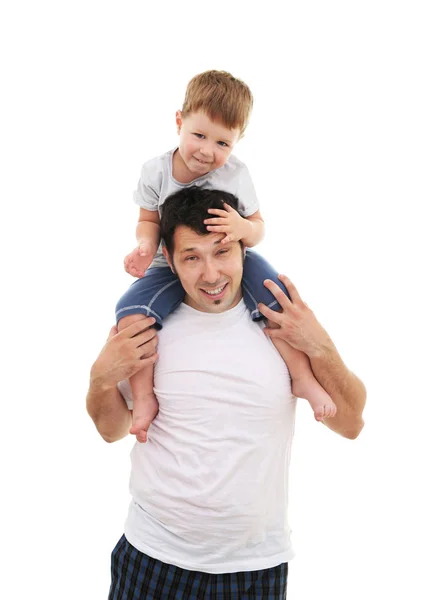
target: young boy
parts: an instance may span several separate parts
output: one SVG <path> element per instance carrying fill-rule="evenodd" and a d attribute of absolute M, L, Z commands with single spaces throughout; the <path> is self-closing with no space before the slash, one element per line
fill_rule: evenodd
<path fill-rule="evenodd" d="M 180 137 L 178 147 L 144 164 L 134 200 L 141 208 L 136 234 L 138 245 L 124 260 L 126 272 L 138 278 L 117 304 L 116 314 L 119 330 L 146 316 L 156 317 L 156 327 L 161 329 L 163 319 L 182 302 L 185 292 L 167 264 L 160 250 L 160 208 L 167 197 L 180 189 L 193 185 L 217 189 L 232 193 L 239 199 L 239 213 L 226 205 L 226 210 L 210 209 L 210 218 L 205 221 L 208 231 L 225 233 L 222 243 L 240 240 L 245 247 L 251 248 L 263 239 L 264 226 L 253 184 L 246 166 L 232 155 L 233 148 L 246 130 L 253 103 L 252 95 L 246 84 L 224 71 L 208 71 L 194 77 L 188 84 L 182 110 L 176 113 L 177 131 Z M 336 406 L 314 377 L 307 357 L 281 340 L 272 340 L 288 366 L 292 381 L 292 391 L 295 396 L 305 398 L 311 403 L 317 421 L 336 414 Z M 254 320 L 262 319 L 256 304 L 263 302 L 275 310 L 279 310 L 279 305 L 263 284 L 265 279 L 272 279 L 286 292 L 275 271 L 257 253 L 247 250 L 243 278 L 244 299 Z M 158 403 L 153 390 L 153 367 L 138 371 L 130 380 L 134 404 L 132 432 L 139 442 L 146 442 L 148 428 L 158 411 Z M 218 300 L 223 290 L 217 289 L 207 292 Z"/>

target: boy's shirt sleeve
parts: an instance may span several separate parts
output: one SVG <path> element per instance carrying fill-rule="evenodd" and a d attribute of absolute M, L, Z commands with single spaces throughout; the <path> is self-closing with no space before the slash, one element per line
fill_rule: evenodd
<path fill-rule="evenodd" d="M 140 207 L 150 211 L 157 211 L 159 207 L 160 189 L 161 189 L 163 173 L 158 159 L 152 159 L 145 163 L 142 168 L 140 177 L 137 188 L 134 192 L 134 202 Z"/>
<path fill-rule="evenodd" d="M 260 206 L 256 193 L 254 185 L 248 169 L 242 162 L 240 165 L 240 171 L 238 175 L 236 195 L 239 201 L 239 211 L 242 216 L 247 217 L 252 215 L 259 210 Z"/>

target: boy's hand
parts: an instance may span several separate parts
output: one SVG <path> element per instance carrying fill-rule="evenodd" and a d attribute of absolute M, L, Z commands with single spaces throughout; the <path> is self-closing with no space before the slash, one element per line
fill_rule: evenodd
<path fill-rule="evenodd" d="M 225 233 L 226 235 L 221 242 L 223 244 L 233 241 L 239 241 L 247 236 L 251 228 L 250 222 L 245 219 L 235 210 L 226 203 L 224 205 L 225 210 L 217 209 L 209 209 L 208 213 L 216 215 L 219 218 L 212 218 L 204 220 L 204 224 L 207 225 L 207 230 L 214 233 Z"/>
<path fill-rule="evenodd" d="M 125 257 L 124 262 L 124 267 L 127 272 L 133 276 L 138 278 L 142 278 L 146 270 L 153 261 L 155 253 L 154 249 L 149 241 L 143 241 L 132 252 Z"/>

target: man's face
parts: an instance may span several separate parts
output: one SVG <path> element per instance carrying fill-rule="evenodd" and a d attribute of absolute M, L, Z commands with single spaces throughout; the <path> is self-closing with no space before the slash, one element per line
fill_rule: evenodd
<path fill-rule="evenodd" d="M 225 164 L 240 136 L 240 129 L 230 129 L 219 123 L 211 120 L 204 112 L 191 113 L 183 119 L 182 114 L 179 110 L 176 114 L 177 129 L 180 136 L 179 147 L 179 153 L 186 167 L 195 178 L 202 176 L 221 167 Z"/>
<path fill-rule="evenodd" d="M 187 226 L 180 226 L 175 229 L 173 254 L 171 258 L 164 247 L 164 253 L 171 267 L 176 273 L 186 293 L 185 303 L 199 311 L 211 313 L 222 313 L 237 305 L 242 297 L 241 283 L 243 270 L 243 259 L 241 246 L 239 242 L 231 242 L 224 245 L 220 243 L 225 235 L 221 233 L 212 233 L 200 235 Z"/>

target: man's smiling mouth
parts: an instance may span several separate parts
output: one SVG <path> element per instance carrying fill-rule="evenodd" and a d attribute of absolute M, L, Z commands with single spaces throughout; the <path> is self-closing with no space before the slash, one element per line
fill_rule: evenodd
<path fill-rule="evenodd" d="M 224 291 L 228 284 L 227 283 L 217 288 L 207 290 L 202 288 L 201 289 L 202 292 L 211 297 L 216 297 L 221 295 Z"/>

